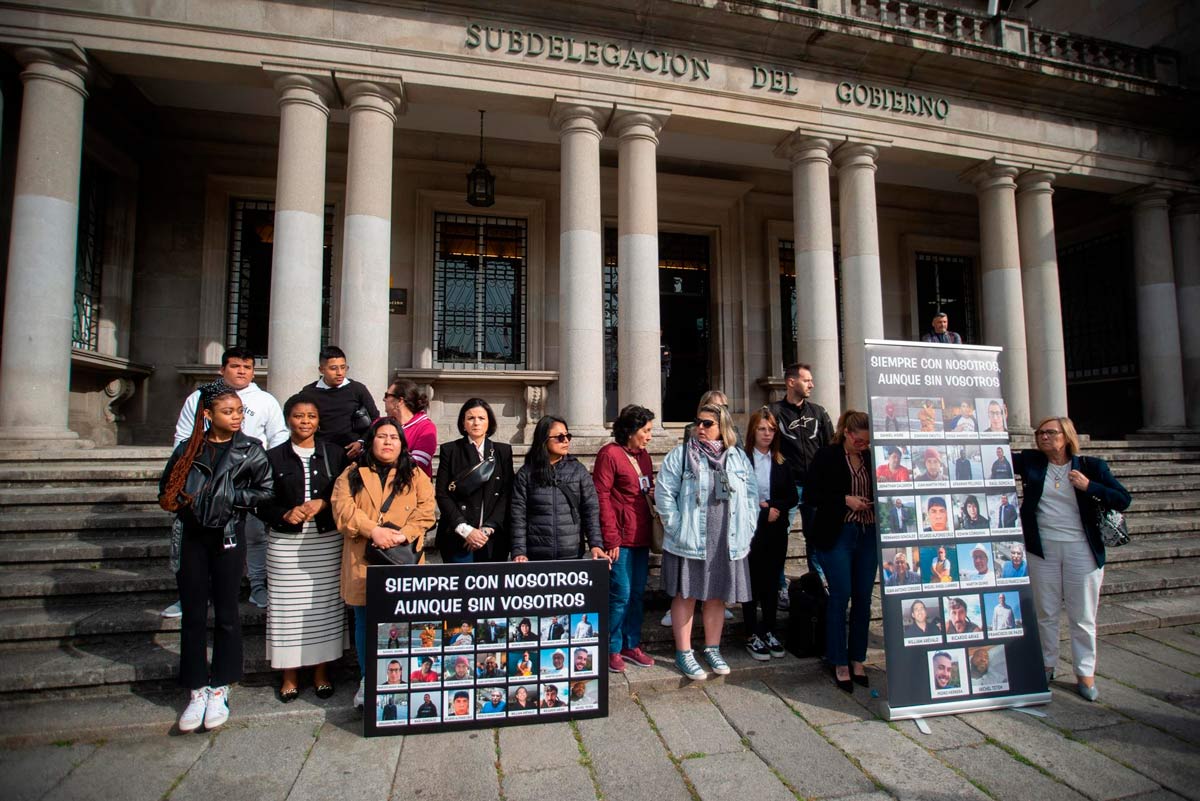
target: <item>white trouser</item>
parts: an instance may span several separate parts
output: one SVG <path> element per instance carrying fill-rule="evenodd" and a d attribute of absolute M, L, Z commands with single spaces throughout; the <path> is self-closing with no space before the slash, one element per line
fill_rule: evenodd
<path fill-rule="evenodd" d="M 1086 541 L 1070 542 L 1053 541 L 1042 539 L 1044 558 L 1028 553 L 1029 573 L 1035 599 L 1044 665 L 1049 668 L 1057 664 L 1059 653 L 1059 626 L 1061 609 L 1065 606 L 1068 616 L 1074 672 L 1079 677 L 1090 677 L 1094 675 L 1097 645 L 1096 620 L 1104 569 L 1098 568 L 1089 545 Z"/>

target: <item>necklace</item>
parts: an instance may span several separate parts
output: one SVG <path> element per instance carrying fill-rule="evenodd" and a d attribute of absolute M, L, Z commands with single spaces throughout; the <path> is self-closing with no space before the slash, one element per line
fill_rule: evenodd
<path fill-rule="evenodd" d="M 1066 476 L 1070 468 L 1069 461 L 1067 464 L 1061 465 L 1048 464 L 1050 474 L 1054 481 L 1054 488 L 1059 490 L 1062 481 Z"/>

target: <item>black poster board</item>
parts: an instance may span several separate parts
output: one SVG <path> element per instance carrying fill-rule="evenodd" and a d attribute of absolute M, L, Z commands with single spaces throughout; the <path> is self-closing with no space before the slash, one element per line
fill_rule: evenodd
<path fill-rule="evenodd" d="M 866 343 L 866 354 L 888 687 L 884 718 L 891 720 L 1047 703 L 1050 699 L 1043 669 L 1036 614 L 1020 522 L 998 348 L 873 340 Z"/>
<path fill-rule="evenodd" d="M 367 737 L 493 727 L 608 716 L 608 563 L 602 560 L 563 560 L 546 562 L 375 566 L 367 568 L 368 657 L 365 675 L 364 733 Z"/>

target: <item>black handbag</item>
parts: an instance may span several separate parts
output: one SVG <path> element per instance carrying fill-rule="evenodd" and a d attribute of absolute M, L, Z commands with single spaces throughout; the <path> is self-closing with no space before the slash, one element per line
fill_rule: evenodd
<path fill-rule="evenodd" d="M 447 491 L 458 500 L 463 501 L 469 498 L 486 484 L 493 476 L 496 467 L 494 451 L 488 442 L 489 448 L 482 460 L 451 480 L 447 487 Z"/>
<path fill-rule="evenodd" d="M 359 405 L 352 414 L 350 422 L 353 433 L 360 435 L 364 434 L 370 427 L 373 422 L 369 412 L 365 406 Z"/>
<path fill-rule="evenodd" d="M 410 542 L 388 548 L 381 548 L 375 545 L 373 541 L 368 540 L 365 551 L 365 559 L 368 565 L 396 566 L 413 565 L 417 563 L 418 555 L 416 548 L 417 542 Z M 380 526 L 396 530 L 401 528 L 393 523 L 382 520 L 394 500 L 396 492 L 394 487 L 393 491 L 384 502 L 379 511 L 380 521 Z"/>

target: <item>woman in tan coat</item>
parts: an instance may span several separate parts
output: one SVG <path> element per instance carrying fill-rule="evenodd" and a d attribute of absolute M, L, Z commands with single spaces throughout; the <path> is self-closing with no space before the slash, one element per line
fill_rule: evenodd
<path fill-rule="evenodd" d="M 409 452 L 400 424 L 394 418 L 384 417 L 375 421 L 364 435 L 364 447 L 356 462 L 345 469 L 335 484 L 331 499 L 336 526 L 345 537 L 341 571 L 341 596 L 353 610 L 355 619 L 355 642 L 360 668 L 360 684 L 354 700 L 355 708 L 362 708 L 364 692 L 363 679 L 367 655 L 366 642 L 366 546 L 369 539 L 380 549 L 411 543 L 419 555 L 423 547 L 424 534 L 434 523 L 436 506 L 432 484 L 423 471 L 417 469 Z"/>

